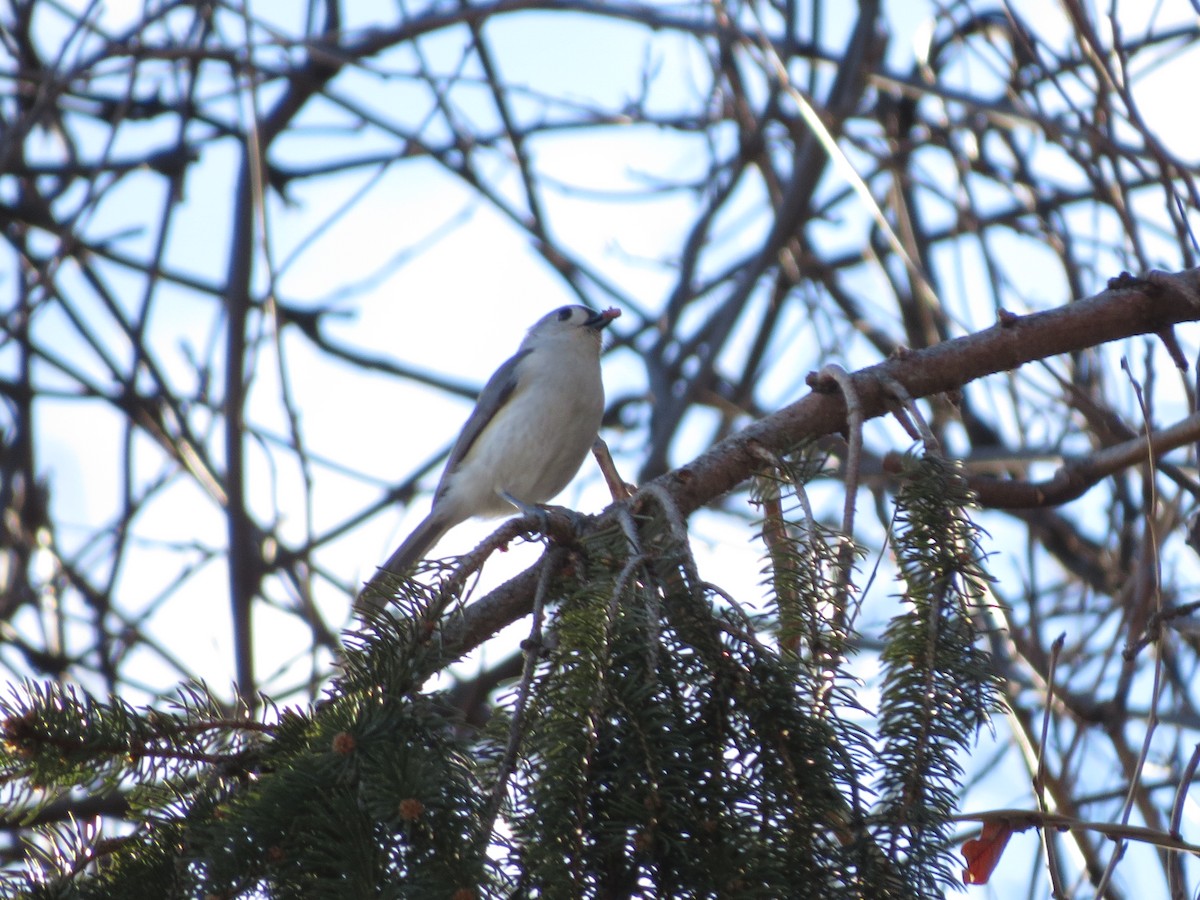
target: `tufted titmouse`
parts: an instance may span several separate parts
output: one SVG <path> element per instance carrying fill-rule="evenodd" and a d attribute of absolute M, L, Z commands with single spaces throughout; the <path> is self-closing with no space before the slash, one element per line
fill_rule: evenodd
<path fill-rule="evenodd" d="M 579 305 L 570 305 L 547 314 L 531 327 L 516 354 L 502 364 L 485 385 L 449 456 L 435 492 L 430 513 L 388 559 L 380 571 L 401 575 L 423 556 L 450 528 L 474 516 L 496 516 L 518 509 L 527 510 L 556 496 L 576 474 L 596 438 L 603 414 L 604 399 L 599 362 L 602 330 L 621 313 L 617 308 L 598 313 Z M 380 577 L 377 573 L 360 594 L 360 602 Z"/>

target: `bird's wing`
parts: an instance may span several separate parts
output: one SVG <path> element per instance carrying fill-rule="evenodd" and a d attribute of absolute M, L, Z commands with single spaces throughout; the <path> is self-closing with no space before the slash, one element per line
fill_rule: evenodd
<path fill-rule="evenodd" d="M 434 495 L 434 504 L 444 491 L 449 478 L 466 456 L 479 436 L 509 399 L 518 386 L 517 368 L 524 357 L 531 353 L 533 349 L 523 349 L 508 359 L 493 374 L 481 392 L 474 407 L 448 457 L 446 465 Z"/>

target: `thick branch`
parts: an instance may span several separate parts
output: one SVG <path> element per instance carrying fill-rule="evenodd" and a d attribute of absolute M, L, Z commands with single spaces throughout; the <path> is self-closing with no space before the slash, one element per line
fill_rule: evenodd
<path fill-rule="evenodd" d="M 1104 292 L 1053 310 L 1019 317 L 1007 316 L 991 328 L 918 351 L 905 353 L 850 375 L 866 419 L 882 416 L 889 410 L 888 382 L 895 379 L 915 398 L 956 391 L 982 377 L 1017 368 L 1029 362 L 1087 349 L 1108 342 L 1159 331 L 1180 323 L 1200 320 L 1200 268 L 1177 274 L 1152 272 L 1146 279 L 1121 278 Z M 823 393 L 819 384 L 816 391 L 715 446 L 692 462 L 666 474 L 656 481 L 672 495 L 685 516 L 728 492 L 762 467 L 762 448 L 776 454 L 785 453 L 807 439 L 839 431 L 845 426 L 845 408 L 842 393 Z"/>
<path fill-rule="evenodd" d="M 992 328 L 917 351 L 906 352 L 850 376 L 865 418 L 883 416 L 889 409 L 888 381 L 897 381 L 915 398 L 959 390 L 969 382 L 1039 360 L 1138 335 L 1157 333 L 1180 323 L 1200 320 L 1200 268 L 1176 274 L 1153 272 L 1143 280 L 1122 276 L 1101 294 L 1056 309 L 1020 317 L 1006 316 Z M 847 422 L 842 392 L 825 392 L 818 382 L 817 389 L 799 401 L 729 437 L 693 461 L 650 482 L 671 496 L 683 516 L 731 491 L 763 467 L 763 451 L 782 456 L 804 440 L 840 431 Z M 529 612 L 536 576 L 535 566 L 473 603 L 445 629 L 442 642 L 451 660 L 473 649 L 501 629 Z M 581 527 L 584 533 L 610 527 L 616 505 Z M 637 506 L 644 491 L 624 502 Z"/>
<path fill-rule="evenodd" d="M 1155 460 L 1171 450 L 1200 441 L 1200 413 L 1196 413 L 1167 428 L 1147 434 L 1099 451 L 1081 460 L 1064 463 L 1051 478 L 1038 482 L 1031 482 L 1003 479 L 985 475 L 970 475 L 969 482 L 984 507 L 1008 509 L 1028 508 L 1060 505 L 1080 497 L 1096 484 L 1119 471 L 1149 460 Z"/>

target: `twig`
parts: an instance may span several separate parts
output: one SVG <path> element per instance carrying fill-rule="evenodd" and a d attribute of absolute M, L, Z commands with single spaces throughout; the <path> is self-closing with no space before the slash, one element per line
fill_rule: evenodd
<path fill-rule="evenodd" d="M 1033 786 L 1035 795 L 1040 809 L 1044 812 L 1049 812 L 1045 798 L 1045 767 L 1046 745 L 1048 740 L 1055 685 L 1055 675 L 1057 666 L 1065 640 L 1065 632 L 1052 641 L 1048 670 L 1046 678 L 1046 698 L 1043 704 L 1042 727 L 1037 750 L 1037 762 Z M 1047 858 L 1047 866 L 1052 888 L 1052 896 L 1056 898 L 1067 898 L 1065 887 L 1062 883 L 1056 844 L 1047 830 L 1042 830 L 1043 843 Z"/>
<path fill-rule="evenodd" d="M 542 631 L 546 598 L 554 575 L 560 567 L 566 552 L 564 548 L 556 547 L 547 552 L 540 561 L 540 573 L 534 598 L 532 621 L 529 637 L 523 642 L 524 662 L 505 751 L 501 761 L 490 801 L 482 820 L 488 826 L 480 831 L 480 844 L 478 849 L 481 854 L 492 840 L 496 822 L 506 792 L 508 780 L 514 770 L 525 721 L 525 717 L 537 662 L 544 651 Z"/>
<path fill-rule="evenodd" d="M 847 622 L 854 562 L 854 523 L 862 449 L 863 409 L 853 378 L 838 364 L 829 364 L 822 369 L 818 378 L 832 380 L 842 393 L 846 407 L 848 451 L 843 469 L 845 490 L 838 556 L 839 581 L 837 609 L 835 625 L 840 634 L 844 634 Z"/>

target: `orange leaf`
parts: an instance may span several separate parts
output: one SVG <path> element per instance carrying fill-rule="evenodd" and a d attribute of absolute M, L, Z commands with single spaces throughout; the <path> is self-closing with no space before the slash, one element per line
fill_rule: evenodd
<path fill-rule="evenodd" d="M 963 843 L 962 852 L 968 866 L 963 873 L 964 884 L 985 884 L 994 870 L 1013 832 L 1011 825 L 1003 820 L 991 820 L 984 823 L 980 837 Z"/>

